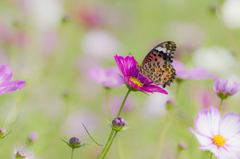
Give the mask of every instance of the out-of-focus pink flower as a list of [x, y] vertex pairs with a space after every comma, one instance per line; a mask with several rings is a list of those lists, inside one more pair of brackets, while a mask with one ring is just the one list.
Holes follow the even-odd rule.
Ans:
[[0, 47], [0, 63], [4, 65], [8, 65], [10, 62], [9, 63], [9, 58], [3, 51], [3, 49], [2, 51]]
[[113, 35], [108, 32], [99, 29], [95, 29], [88, 32], [87, 33], [80, 45], [81, 45], [83, 52], [86, 56], [90, 56], [91, 58], [104, 59], [108, 59], [112, 58], [113, 55], [119, 53], [121, 49], [121, 45], [117, 38]]
[[188, 70], [186, 68], [182, 63], [175, 60], [174, 59], [173, 64], [173, 65], [176, 70], [178, 80], [179, 79], [197, 80], [202, 80], [215, 78], [216, 76], [217, 75], [213, 73], [209, 73], [206, 69], [202, 68], [195, 68]]
[[232, 96], [233, 95], [237, 93], [238, 91], [239, 93], [240, 87], [240, 83], [235, 82], [231, 79], [225, 80], [226, 79], [221, 79], [218, 77], [217, 77], [214, 82], [213, 85], [213, 89], [217, 94], [220, 98], [225, 99], [230, 95]]
[[198, 148], [205, 151], [210, 151], [220, 159], [224, 159], [229, 158], [229, 159], [238, 158], [236, 154], [240, 152], [240, 143], [239, 145], [240, 137], [240, 114], [229, 113], [227, 114], [221, 119], [221, 115], [218, 109], [217, 109], [212, 106], [210, 108], [203, 111], [200, 110], [198, 114], [195, 119], [195, 126], [196, 132], [193, 128], [189, 127], [190, 132], [194, 134], [199, 142], [201, 146]]
[[67, 117], [62, 126], [62, 129], [65, 134], [69, 136], [79, 136], [80, 133], [81, 135], [81, 139], [82, 139], [88, 136], [87, 132], [86, 131], [81, 123], [83, 123], [87, 128], [89, 132], [93, 132], [98, 129], [98, 125], [101, 123], [97, 115], [91, 112], [84, 110], [80, 110], [82, 111], [76, 111]]
[[36, 141], [39, 137], [39, 133], [36, 131], [32, 131], [29, 135], [29, 140], [32, 142]]
[[117, 55], [115, 56], [114, 56], [116, 63], [120, 71], [121, 71], [122, 77], [124, 79], [125, 83], [129, 89], [131, 89], [135, 91], [140, 90], [138, 91], [148, 92], [150, 93], [157, 92], [165, 94], [169, 94], [165, 90], [156, 85], [152, 85], [153, 82], [139, 74], [139, 70], [137, 68], [137, 63], [134, 57], [127, 56], [126, 58]]
[[26, 83], [25, 81], [11, 81], [10, 83], [10, 81], [12, 77], [12, 71], [9, 66], [3, 65], [1, 65], [0, 68], [0, 95], [12, 92], [17, 90], [20, 89], [24, 88], [24, 87]]
[[[197, 94], [194, 96], [196, 97], [198, 102], [201, 107], [201, 108], [206, 109], [207, 109], [211, 106], [209, 105], [219, 105], [219, 101], [218, 98], [214, 92], [209, 90], [209, 89], [204, 90], [201, 88], [197, 88]], [[225, 103], [223, 103], [223, 108], [225, 107]]]
[[44, 52], [48, 54], [49, 54], [53, 53], [56, 47], [58, 40], [59, 37], [57, 32], [55, 30], [51, 29], [46, 29], [48, 30], [43, 30], [45, 31], [41, 32], [40, 37], [41, 35], [40, 39], [41, 37], [41, 46]]
[[102, 19], [103, 17], [102, 12], [98, 9], [100, 9], [99, 6], [90, 5], [86, 5], [82, 7], [81, 7], [77, 14], [83, 24], [87, 27], [92, 27], [97, 26], [101, 24], [103, 19]]
[[[109, 102], [110, 111], [113, 116], [116, 116], [118, 112], [124, 98], [124, 97], [115, 96], [111, 96], [110, 95], [108, 103]], [[130, 112], [134, 110], [136, 104], [132, 98], [128, 97], [128, 98], [125, 103], [122, 111], [125, 112]], [[102, 105], [103, 109], [106, 114], [108, 113], [108, 110], [105, 98], [104, 101]]]
[[20, 47], [21, 47], [25, 46], [26, 42], [26, 37], [27, 39], [26, 34], [26, 33], [22, 31], [17, 31], [14, 33], [13, 42], [13, 43]]
[[3, 43], [9, 43], [11, 40], [11, 31], [10, 30], [4, 22], [0, 22], [0, 42]]
[[96, 67], [96, 68], [89, 70], [90, 77], [93, 78], [91, 79], [102, 85], [105, 87], [110, 87], [108, 88], [122, 86], [124, 83], [120, 76], [119, 75], [119, 70], [115, 67], [109, 67], [106, 71], [104, 68], [100, 67]]

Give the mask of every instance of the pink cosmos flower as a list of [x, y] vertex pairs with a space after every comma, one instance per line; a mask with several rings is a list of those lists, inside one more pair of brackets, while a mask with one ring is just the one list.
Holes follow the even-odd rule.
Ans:
[[26, 83], [25, 81], [11, 81], [10, 83], [10, 81], [12, 77], [12, 71], [9, 66], [5, 65], [0, 65], [0, 97], [3, 94], [9, 93], [17, 90], [20, 89], [24, 88], [24, 87]]
[[109, 67], [106, 71], [104, 68], [100, 67], [96, 67], [96, 68], [90, 70], [89, 73], [91, 78], [98, 83], [99, 83], [104, 86], [107, 87], [112, 88], [110, 87], [115, 87], [122, 86], [124, 84], [122, 79], [121, 78], [118, 73], [119, 73], [118, 69], [115, 67]]
[[[114, 96], [110, 96], [108, 101], [109, 103], [110, 111], [113, 116], [116, 116], [117, 115], [119, 110], [119, 107], [122, 103], [122, 99], [125, 97]], [[136, 105], [137, 105], [137, 104], [134, 99], [133, 99], [129, 97], [128, 98], [126, 101], [122, 110], [124, 112], [130, 112], [134, 110]], [[107, 104], [105, 98], [104, 101], [102, 103], [102, 107], [105, 113], [107, 114], [108, 112]]]
[[123, 80], [124, 78], [125, 83], [129, 89], [131, 89], [134, 91], [150, 92], [150, 93], [157, 92], [165, 94], [168, 94], [165, 90], [156, 85], [152, 85], [153, 82], [139, 74], [139, 71], [136, 66], [137, 64], [136, 60], [132, 57], [129, 56], [125, 57], [126, 58], [116, 55], [114, 58], [119, 69], [121, 72]]
[[201, 68], [196, 68], [189, 70], [187, 70], [185, 66], [182, 63], [175, 60], [173, 62], [173, 65], [176, 70], [177, 74], [177, 78], [180, 79], [198, 80], [211, 79], [216, 77], [216, 74], [210, 73], [205, 69]]
[[231, 79], [225, 80], [226, 79], [221, 79], [218, 77], [217, 77], [214, 82], [213, 85], [213, 90], [217, 93], [220, 98], [225, 99], [230, 95], [231, 96], [237, 93], [238, 91], [239, 93], [240, 87], [240, 83], [235, 82]]
[[198, 148], [205, 151], [210, 151], [215, 155], [216, 155], [218, 159], [238, 159], [237, 155], [240, 151], [240, 114], [229, 113], [227, 114], [221, 119], [221, 115], [218, 109], [217, 109], [212, 106], [210, 108], [202, 111], [200, 110], [198, 114], [195, 119], [195, 126], [196, 132], [193, 128], [189, 127], [190, 132], [194, 134], [199, 142], [201, 146]]

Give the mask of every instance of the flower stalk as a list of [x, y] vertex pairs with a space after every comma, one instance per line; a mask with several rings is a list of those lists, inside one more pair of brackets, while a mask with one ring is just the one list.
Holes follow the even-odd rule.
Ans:
[[219, 107], [220, 115], [222, 111], [222, 107], [223, 99], [221, 99], [220, 108]]
[[[114, 129], [113, 126], [107, 142], [102, 152], [99, 157], [99, 159], [103, 159], [106, 155], [111, 146], [114, 139], [118, 131], [115, 130]], [[128, 94], [126, 94], [121, 106], [117, 115], [117, 117], [119, 117], [122, 111], [124, 105], [128, 96], [131, 91], [130, 88], [127, 93]], [[115, 135], [114, 132], [114, 131], [115, 131]], [[114, 134], [114, 136], [112, 135]]]

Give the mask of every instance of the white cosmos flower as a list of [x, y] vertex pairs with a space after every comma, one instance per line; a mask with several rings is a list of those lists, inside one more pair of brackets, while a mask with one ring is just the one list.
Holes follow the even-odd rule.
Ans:
[[226, 0], [224, 4], [223, 5], [222, 12], [223, 16], [223, 20], [228, 27], [233, 29], [240, 28], [240, 1], [238, 0]]
[[236, 154], [240, 153], [240, 114], [229, 113], [223, 116], [221, 120], [221, 115], [218, 109], [217, 109], [212, 106], [208, 109], [204, 110], [200, 110], [198, 114], [195, 119], [195, 126], [196, 132], [193, 128], [189, 127], [190, 132], [194, 134], [199, 142], [201, 146], [198, 148], [205, 151], [210, 151], [219, 159], [239, 159]]
[[26, 9], [31, 22], [37, 27], [41, 29], [52, 28], [54, 28], [58, 26], [63, 16], [62, 9], [62, 4], [61, 0], [25, 0]]
[[[142, 113], [144, 114], [144, 117], [156, 117], [160, 115], [162, 115], [166, 113], [167, 113], [166, 105], [167, 101], [171, 99], [172, 98], [168, 95], [162, 94], [155, 94], [153, 93], [145, 103], [143, 107]], [[170, 94], [169, 90], [166, 91]]]

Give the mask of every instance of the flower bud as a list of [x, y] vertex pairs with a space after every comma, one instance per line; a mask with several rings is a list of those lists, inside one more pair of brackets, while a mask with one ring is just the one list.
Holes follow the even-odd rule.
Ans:
[[67, 23], [70, 19], [70, 16], [66, 14], [66, 16], [65, 14], [62, 18], [62, 22], [63, 24]]
[[227, 98], [230, 95], [231, 96], [237, 93], [240, 89], [240, 83], [237, 83], [232, 80], [233, 79], [224, 80], [226, 79], [221, 79], [217, 77], [214, 82], [213, 85], [213, 89], [222, 100]]
[[167, 101], [166, 106], [166, 107], [168, 111], [172, 110], [175, 104], [175, 101], [172, 99], [171, 99]]
[[0, 136], [4, 136], [6, 134], [6, 130], [2, 128], [0, 128]]
[[112, 122], [113, 129], [117, 131], [121, 131], [122, 129], [127, 123], [124, 119], [120, 117], [116, 117]]
[[181, 142], [179, 142], [178, 145], [178, 150], [181, 151], [187, 148], [187, 145], [185, 143]]
[[83, 143], [85, 144], [81, 144], [81, 142], [77, 137], [73, 137], [69, 139], [69, 140], [65, 138], [67, 140], [60, 139], [67, 144], [67, 145], [73, 149], [82, 147], [83, 146], [87, 144]]
[[29, 140], [32, 142], [36, 141], [39, 137], [39, 135], [37, 131], [32, 131], [29, 135]]
[[75, 146], [80, 144], [81, 143], [79, 139], [76, 137], [72, 137], [71, 139], [70, 137], [69, 144], [71, 145], [75, 145]]
[[21, 151], [17, 151], [17, 153], [15, 155], [16, 158], [19, 159], [25, 159], [26, 157], [25, 153]]

